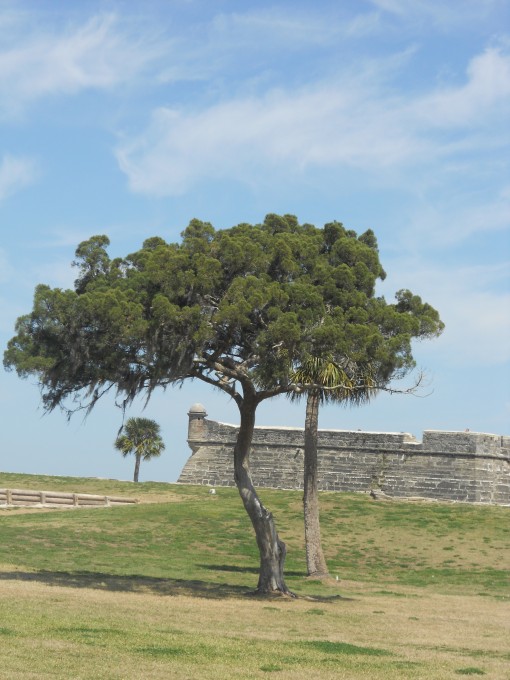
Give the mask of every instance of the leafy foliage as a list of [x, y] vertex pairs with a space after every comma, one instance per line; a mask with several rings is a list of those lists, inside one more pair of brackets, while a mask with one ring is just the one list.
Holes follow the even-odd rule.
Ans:
[[352, 381], [356, 378], [348, 366], [370, 367], [374, 386], [404, 374], [415, 366], [411, 351], [411, 339], [436, 335], [443, 329], [436, 310], [408, 291], [399, 291], [393, 305], [374, 295], [376, 281], [386, 276], [379, 261], [375, 236], [370, 230], [359, 237], [335, 221], [320, 229], [308, 224], [300, 225], [294, 216], [268, 215], [261, 225], [240, 224], [230, 229], [216, 231], [209, 223], [194, 219], [182, 233], [182, 242], [169, 244], [159, 237], [147, 239], [139, 251], [111, 261], [106, 250], [110, 239], [97, 235], [77, 246], [75, 263], [80, 272], [73, 291], [37, 286], [32, 313], [20, 318], [3, 360], [6, 368], [15, 368], [21, 376], [38, 375], [46, 409], [91, 407], [106, 390], [113, 388], [127, 403], [140, 392], [190, 377], [199, 377], [240, 399], [232, 384], [218, 378], [217, 373], [245, 387], [249, 383], [267, 396], [295, 390], [296, 371], [315, 358], [326, 357]]

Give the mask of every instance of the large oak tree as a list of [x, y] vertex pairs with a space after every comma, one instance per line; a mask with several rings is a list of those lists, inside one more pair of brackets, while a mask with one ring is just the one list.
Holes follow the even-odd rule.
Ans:
[[197, 378], [227, 393], [239, 407], [240, 427], [233, 453], [235, 481], [246, 510], [252, 522], [260, 554], [258, 593], [289, 592], [284, 579], [285, 543], [279, 538], [271, 512], [262, 504], [252, 482], [249, 461], [257, 405], [264, 400], [302, 388], [293, 381], [294, 371], [315, 356], [343, 357], [356, 364], [377, 364], [380, 379], [396, 377], [412, 365], [411, 341], [427, 323], [432, 333], [440, 322], [434, 310], [407, 291], [398, 293], [396, 304], [375, 296], [375, 279], [384, 276], [371, 230], [359, 236], [335, 221], [322, 228], [300, 223], [292, 216], [268, 215], [261, 225], [240, 224], [227, 230], [216, 230], [208, 223], [192, 219], [178, 243], [166, 243], [160, 236], [146, 240], [139, 251], [113, 260], [107, 255], [108, 237], [98, 235], [79, 245], [76, 254], [79, 273], [73, 290], [54, 289], [43, 285], [37, 287], [32, 312], [18, 319], [15, 336], [9, 343], [3, 362], [7, 368], [15, 368], [21, 377], [36, 375], [41, 387], [43, 404], [48, 411], [60, 406], [69, 414], [80, 408], [91, 408], [106, 391], [114, 390], [124, 406], [142, 392], [150, 396], [154, 389]]

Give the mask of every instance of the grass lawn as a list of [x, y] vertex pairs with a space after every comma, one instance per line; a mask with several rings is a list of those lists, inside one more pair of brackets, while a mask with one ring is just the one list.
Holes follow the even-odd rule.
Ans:
[[123, 495], [141, 499], [137, 506], [68, 510], [0, 509], [0, 677], [9, 680], [42, 678], [83, 679], [187, 678], [191, 680], [237, 678], [330, 678], [447, 679], [472, 675], [499, 680], [510, 680], [510, 508], [449, 504], [374, 501], [364, 495], [325, 493], [321, 495], [322, 534], [331, 573], [340, 579], [323, 583], [306, 580], [300, 492], [261, 490], [262, 499], [274, 513], [279, 531], [288, 548], [287, 581], [298, 599], [257, 599], [251, 594], [257, 582], [258, 555], [251, 527], [235, 489], [220, 489], [212, 496], [205, 487], [5, 474], [0, 474], [0, 487]]

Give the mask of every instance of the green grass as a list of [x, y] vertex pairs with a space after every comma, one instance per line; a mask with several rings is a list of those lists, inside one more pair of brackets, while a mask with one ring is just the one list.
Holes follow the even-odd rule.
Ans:
[[455, 672], [460, 675], [485, 675], [485, 671], [476, 667], [468, 667], [466, 668], [459, 669]]
[[[136, 484], [106, 480], [41, 477], [0, 474], [0, 486], [39, 488], [134, 496], [146, 501], [154, 497], [162, 502], [110, 508], [23, 514], [13, 511], [0, 516], [0, 527], [3, 550], [10, 563], [32, 569], [58, 572], [105, 573], [111, 576], [136, 576], [196, 580], [249, 588], [256, 583], [258, 555], [250, 524], [234, 488], [218, 489], [217, 495], [210, 495], [207, 488], [155, 483]], [[321, 496], [323, 541], [331, 574], [342, 579], [377, 582], [385, 589], [392, 584], [427, 587], [454, 592], [476, 592], [503, 597], [509, 594], [510, 536], [508, 526], [509, 508], [483, 506], [397, 503], [378, 503], [363, 495], [327, 493]], [[287, 576], [290, 586], [303, 592], [324, 591], [324, 586], [303, 582], [305, 573], [301, 496], [300, 492], [261, 490], [262, 499], [274, 513], [279, 531], [288, 548]], [[456, 557], [445, 560], [444, 555], [453, 549]]]
[[355, 645], [342, 642], [338, 642], [322, 641], [321, 640], [302, 643], [307, 647], [328, 654], [340, 655], [373, 656], [386, 656], [391, 654], [386, 650], [368, 647], [362, 647]]
[[322, 493], [322, 534], [330, 571], [340, 579], [323, 582], [306, 580], [301, 492], [261, 490], [261, 498], [274, 514], [280, 535], [288, 546], [286, 576], [289, 587], [301, 597], [295, 600], [249, 598], [257, 582], [258, 554], [251, 527], [235, 488], [221, 488], [212, 496], [205, 487], [0, 474], [0, 487], [87, 492], [140, 498], [136, 506], [64, 510], [0, 510], [0, 669], [9, 680], [25, 679], [24, 668], [35, 669], [30, 677], [129, 679], [138, 677], [191, 679], [276, 677], [295, 680], [336, 677], [440, 680], [475, 674], [497, 678], [510, 659], [504, 613], [510, 598], [508, 567], [510, 563], [509, 507], [375, 502], [365, 495]]

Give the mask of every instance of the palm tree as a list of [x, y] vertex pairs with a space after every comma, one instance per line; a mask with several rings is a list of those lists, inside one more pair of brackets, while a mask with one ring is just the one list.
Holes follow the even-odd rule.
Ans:
[[165, 447], [164, 443], [160, 435], [160, 425], [153, 420], [140, 417], [133, 417], [128, 419], [123, 428], [124, 434], [118, 436], [114, 444], [116, 449], [120, 451], [124, 457], [132, 453], [135, 453], [135, 459], [134, 482], [138, 482], [140, 465], [142, 459], [147, 460], [160, 456]]
[[303, 497], [306, 558], [308, 576], [321, 578], [329, 575], [321, 543], [318, 489], [318, 467], [317, 452], [319, 408], [321, 403], [332, 401], [348, 404], [359, 404], [369, 400], [373, 392], [374, 381], [369, 366], [364, 367], [345, 361], [343, 366], [329, 358], [310, 357], [293, 373], [292, 380], [299, 387], [299, 391], [290, 395], [291, 399], [299, 398], [305, 391], [307, 396], [304, 438], [304, 493]]

